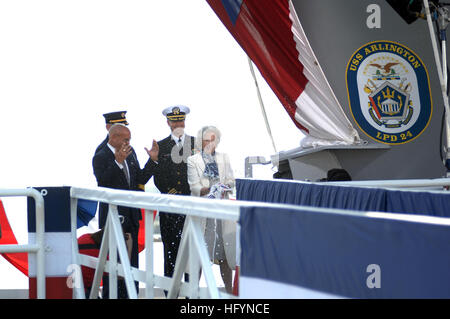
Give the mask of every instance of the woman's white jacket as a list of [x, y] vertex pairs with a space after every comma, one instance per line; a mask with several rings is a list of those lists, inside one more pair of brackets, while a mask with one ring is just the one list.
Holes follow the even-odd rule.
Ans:
[[[187, 162], [188, 172], [187, 170], [188, 180], [192, 196], [200, 196], [200, 190], [204, 187], [211, 187], [209, 179], [203, 175], [205, 169], [205, 165], [201, 153], [198, 153], [187, 158]], [[222, 221], [223, 242], [225, 243], [225, 252], [230, 268], [234, 269], [236, 265], [236, 223], [232, 221]], [[218, 168], [219, 176], [219, 182], [227, 185], [233, 188], [235, 183], [235, 181], [229, 159], [228, 155], [224, 153], [216, 152], [215, 157]], [[206, 219], [202, 219], [202, 231], [205, 232]], [[212, 246], [208, 243], [209, 248]]]

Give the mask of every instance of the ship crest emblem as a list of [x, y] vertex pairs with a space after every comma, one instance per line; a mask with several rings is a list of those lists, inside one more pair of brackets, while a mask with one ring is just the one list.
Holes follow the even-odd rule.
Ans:
[[378, 126], [393, 127], [400, 127], [408, 124], [414, 114], [414, 110], [412, 106], [412, 102], [409, 98], [409, 93], [397, 87], [391, 83], [386, 81], [374, 91], [369, 93], [369, 113], [371, 118]]
[[432, 110], [432, 103], [427, 70], [418, 56], [408, 48], [398, 43], [387, 41], [376, 41], [364, 45], [354, 53], [349, 62], [346, 74], [348, 92], [351, 112], [355, 121], [359, 127], [366, 135], [379, 142], [392, 145], [407, 143], [419, 136], [426, 128], [431, 118]]

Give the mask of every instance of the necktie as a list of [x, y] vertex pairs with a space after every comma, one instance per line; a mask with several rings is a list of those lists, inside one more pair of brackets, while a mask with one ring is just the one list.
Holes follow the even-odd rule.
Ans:
[[179, 148], [179, 155], [182, 156], [183, 156], [183, 147], [181, 137], [180, 137], [177, 143], [177, 145]]
[[130, 179], [129, 172], [128, 170], [126, 161], [124, 161], [124, 164], [122, 169], [124, 173], [129, 186], [130, 186]]

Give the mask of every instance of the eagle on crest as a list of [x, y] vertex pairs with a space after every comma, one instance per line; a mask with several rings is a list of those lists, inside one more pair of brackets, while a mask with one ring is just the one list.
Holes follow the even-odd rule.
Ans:
[[376, 63], [369, 64], [370, 66], [374, 66], [384, 71], [384, 74], [388, 74], [392, 71], [392, 67], [395, 65], [400, 64], [395, 62], [391, 62], [389, 63], [388, 63], [383, 66], [379, 64], [374, 64]]

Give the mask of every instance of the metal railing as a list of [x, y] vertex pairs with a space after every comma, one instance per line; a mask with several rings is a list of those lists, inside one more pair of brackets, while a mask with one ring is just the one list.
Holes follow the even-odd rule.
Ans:
[[434, 179], [415, 179], [393, 180], [378, 180], [356, 181], [350, 181], [346, 182], [342, 181], [329, 181], [325, 183], [332, 185], [345, 186], [365, 187], [388, 188], [402, 188], [410, 190], [414, 189], [425, 190], [427, 189], [432, 190], [440, 190], [445, 191], [445, 187], [446, 188], [450, 187], [450, 178], [438, 178]]
[[[238, 222], [240, 207], [252, 206], [279, 207], [279, 204], [208, 199], [188, 196], [181, 196], [117, 190], [105, 188], [83, 188], [71, 187], [71, 213], [72, 255], [73, 263], [96, 269], [93, 286], [90, 297], [96, 298], [103, 272], [108, 272], [110, 277], [111, 298], [116, 298], [117, 276], [123, 276], [131, 299], [138, 297], [134, 281], [145, 282], [145, 298], [154, 298], [154, 288], [158, 287], [168, 291], [167, 297], [187, 296], [191, 298], [231, 298], [235, 297], [218, 290], [212, 270], [212, 266], [205, 242], [201, 224], [204, 217]], [[154, 210], [187, 215], [174, 273], [172, 278], [154, 274], [153, 265], [154, 254], [153, 247], [154, 230], [153, 215]], [[98, 259], [79, 253], [77, 238], [77, 199], [92, 200], [109, 204], [109, 212]], [[25, 196], [34, 198], [36, 206], [36, 243], [21, 245], [0, 245], [0, 253], [11, 253], [24, 252], [36, 254], [37, 298], [45, 298], [45, 250], [44, 199], [40, 192], [31, 188], [26, 189], [0, 189], [0, 197]], [[117, 206], [131, 207], [145, 210], [145, 251], [146, 267], [145, 272], [130, 265], [118, 213]], [[388, 187], [423, 187], [450, 186], [449, 179], [430, 180], [378, 181], [339, 183], [355, 186], [361, 186]], [[353, 213], [347, 211], [289, 205], [280, 205], [299, 211], [303, 210], [344, 214]], [[73, 291], [75, 298], [85, 298], [81, 271], [74, 273], [75, 279], [79, 285], [75, 285]], [[200, 287], [199, 280], [200, 268], [203, 272], [207, 287]], [[416, 216], [396, 216], [407, 220], [414, 218], [426, 219], [430, 217]], [[184, 271], [190, 274], [189, 282], [181, 282]], [[390, 215], [382, 213], [385, 218], [392, 218], [399, 214]], [[236, 256], [239, 256], [239, 246], [236, 246]], [[372, 217], [372, 212], [365, 215]]]
[[0, 197], [18, 197], [22, 196], [31, 197], [35, 200], [36, 218], [36, 243], [32, 244], [18, 244], [0, 245], [0, 253], [32, 253], [36, 254], [36, 270], [37, 292], [37, 299], [45, 299], [46, 294], [45, 277], [45, 237], [44, 200], [42, 194], [35, 189], [31, 188], [26, 189], [0, 189]]
[[[134, 281], [145, 282], [145, 298], [154, 298], [154, 287], [160, 287], [168, 292], [167, 298], [175, 298], [185, 296], [192, 298], [232, 298], [232, 295], [219, 291], [214, 278], [212, 267], [201, 227], [202, 218], [212, 218], [237, 222], [239, 215], [239, 205], [233, 201], [208, 199], [188, 196], [181, 196], [117, 190], [105, 188], [83, 188], [71, 187], [71, 216], [73, 260], [75, 264], [96, 268], [90, 298], [94, 298], [98, 296], [99, 287], [103, 272], [108, 272], [110, 280], [110, 298], [116, 298], [117, 276], [123, 276], [129, 298], [138, 298]], [[153, 247], [153, 214], [155, 210], [186, 215], [185, 224], [173, 276], [171, 278], [154, 274], [153, 265], [154, 252]], [[98, 259], [79, 253], [76, 234], [76, 216], [78, 199], [92, 200], [109, 204], [109, 210]], [[145, 210], [145, 253], [146, 267], [145, 271], [130, 266], [123, 234], [118, 215], [117, 206], [131, 207]], [[77, 272], [74, 280], [81, 284], [74, 287], [74, 298], [85, 298], [81, 272]], [[203, 273], [207, 287], [200, 287], [199, 280], [200, 268]], [[182, 282], [181, 278], [184, 272], [189, 272], [189, 282]], [[119, 256], [121, 263], [116, 262]]]

